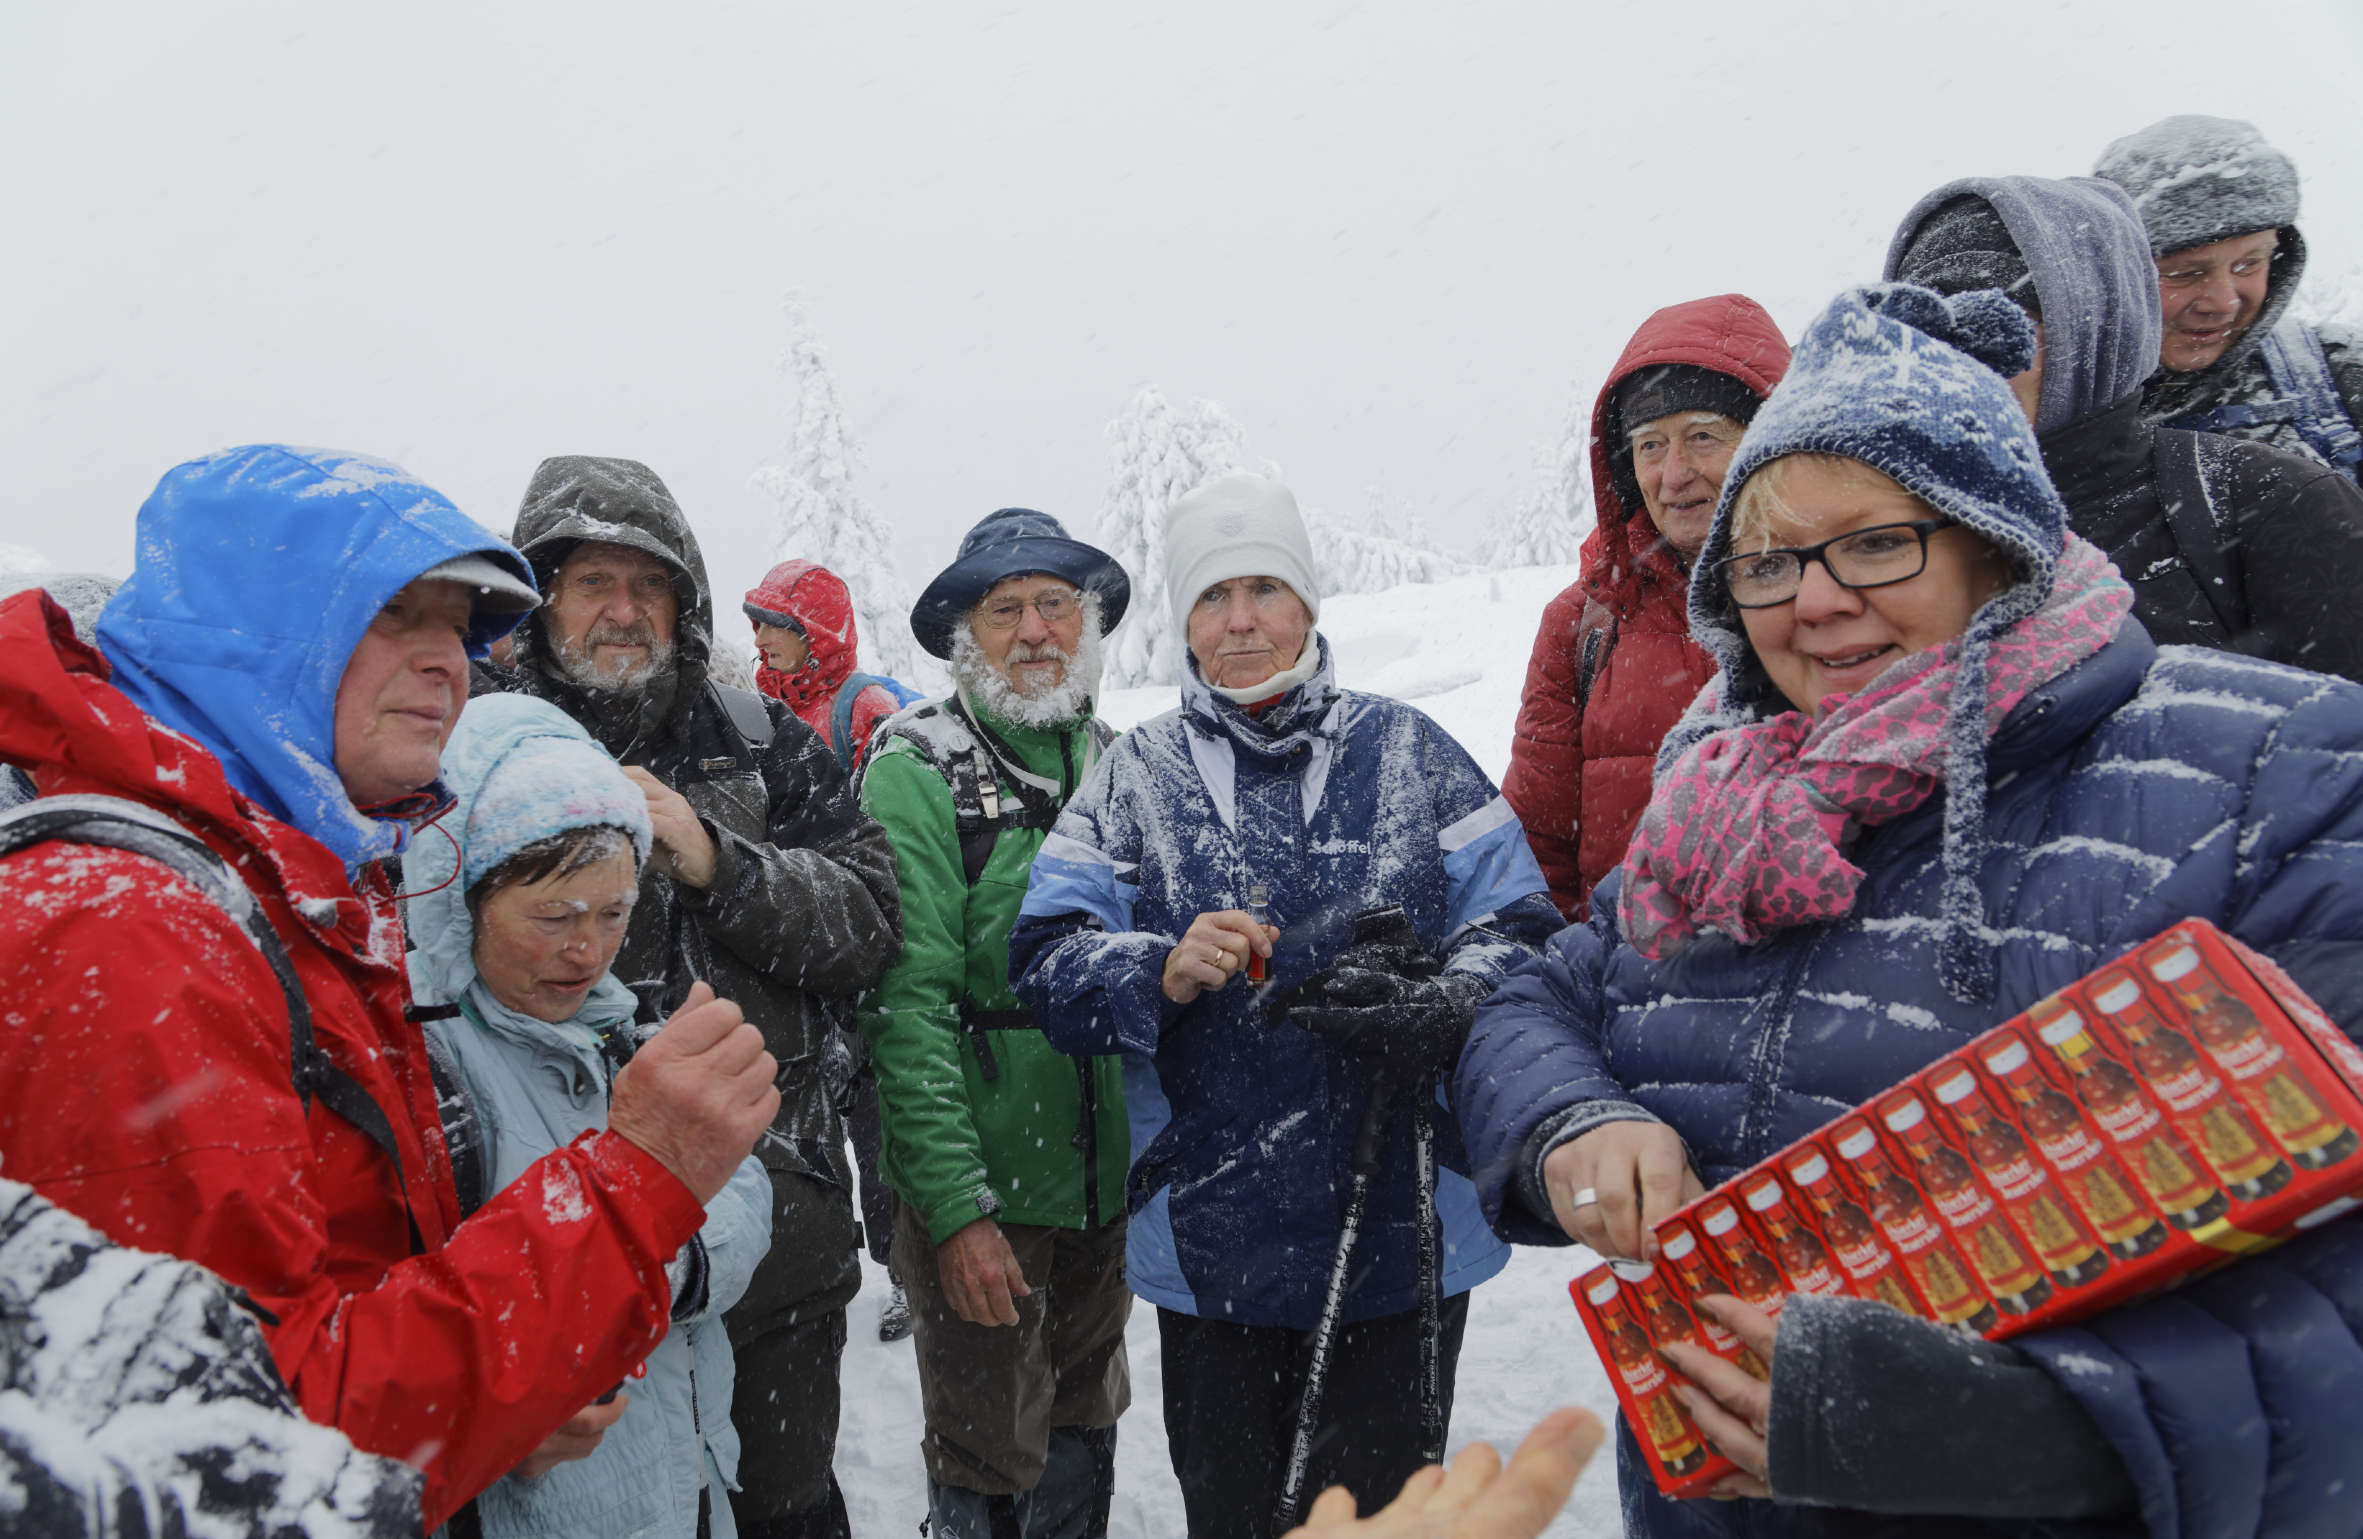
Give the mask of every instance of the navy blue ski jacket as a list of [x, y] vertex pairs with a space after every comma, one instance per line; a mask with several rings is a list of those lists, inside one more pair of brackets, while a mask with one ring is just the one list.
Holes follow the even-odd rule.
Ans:
[[[2280, 962], [2350, 1035], [2363, 1035], [2363, 687], [2200, 648], [2156, 648], [2130, 619], [2113, 643], [2020, 704], [1990, 743], [1983, 895], [2000, 985], [1990, 1006], [1961, 1005], [1938, 982], [1941, 799], [1861, 837], [1850, 856], [1866, 873], [1850, 914], [1743, 947], [1711, 934], [1664, 964], [1646, 961], [1619, 938], [1614, 873], [1596, 890], [1588, 923], [1566, 930], [1483, 1005], [1453, 1085], [1484, 1210], [1518, 1242], [1568, 1243], [1519, 1193], [1517, 1168], [1537, 1127], [1581, 1107], [1579, 1119], [1658, 1118], [1680, 1133], [1709, 1185], [1728, 1177], [2179, 920], [2202, 916]], [[2363, 1215], [2352, 1215], [2168, 1295], [2015, 1341], [2085, 1406], [2124, 1461], [2141, 1503], [2117, 1530], [2174, 1539], [2363, 1534]], [[1866, 1532], [1864, 1515], [1756, 1502], [1674, 1502], [1657, 1495], [1626, 1432], [1618, 1439], [1628, 1534], [1780, 1536]], [[1971, 1523], [1942, 1532], [2029, 1533], [2033, 1525]], [[1583, 1350], [1571, 1318], [1565, 1351]]]
[[[1010, 950], [1012, 985], [1052, 1043], [1071, 1055], [1122, 1053], [1132, 1143], [1128, 1284], [1159, 1307], [1237, 1324], [1308, 1329], [1317, 1322], [1346, 1207], [1354, 1135], [1372, 1084], [1362, 1065], [1307, 1031], [1267, 1017], [1265, 1003], [1328, 964], [1349, 939], [1355, 912], [1395, 903], [1446, 968], [1496, 981], [1561, 923], [1515, 816], [1465, 750], [1424, 714], [1392, 700], [1336, 689], [1328, 656], [1312, 677], [1257, 716], [1213, 695], [1191, 671], [1181, 708], [1142, 725], [1114, 744], [1061, 815], [1036, 860]], [[1402, 1313], [1417, 1302], [1410, 1116], [1392, 1119], [1357, 1250], [1348, 1321]], [[1163, 960], [1198, 913], [1244, 907], [1250, 882], [1268, 887], [1272, 922], [1284, 930], [1265, 991], [1241, 981], [1177, 1007], [1161, 994]], [[1438, 1116], [1444, 1293], [1460, 1293], [1500, 1271], [1508, 1251], [1480, 1217], [1451, 1117]]]

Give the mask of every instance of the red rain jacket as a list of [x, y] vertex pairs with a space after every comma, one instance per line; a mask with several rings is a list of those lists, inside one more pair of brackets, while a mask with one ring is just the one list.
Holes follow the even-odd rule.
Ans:
[[[790, 706], [833, 750], [832, 717], [838, 688], [858, 669], [858, 640], [856, 619], [848, 586], [828, 569], [808, 561], [796, 560], [776, 565], [744, 599], [748, 605], [798, 621], [809, 649], [805, 663], [785, 674], [758, 658], [757, 682], [762, 691]], [[851, 772], [859, 773], [873, 727], [902, 707], [894, 695], [879, 685], [865, 686], [855, 698], [850, 726]]]
[[[307, 1117], [292, 1084], [290, 1030], [281, 992], [261, 954], [214, 903], [150, 859], [108, 849], [50, 841], [0, 861], [0, 1168], [124, 1244], [204, 1264], [261, 1305], [273, 1358], [307, 1416], [426, 1473], [423, 1522], [430, 1531], [641, 1361], [665, 1332], [671, 1295], [662, 1268], [704, 1219], [691, 1193], [650, 1156], [614, 1134], [590, 1134], [545, 1159], [461, 1225], [420, 1029], [403, 1017], [408, 995], [399, 922], [382, 881], [354, 885], [330, 851], [234, 791], [211, 754], [146, 718], [107, 682], [108, 666], [45, 596], [33, 591], [0, 603], [0, 759], [30, 770], [40, 792], [120, 795], [166, 813], [203, 839], [242, 876], [281, 939], [311, 1007], [317, 1043], [387, 1113], [401, 1157], [400, 1176], [374, 1142], [314, 1097]], [[411, 1254], [413, 1219], [425, 1252]]]
[[1643, 508], [1624, 508], [1611, 473], [1607, 442], [1612, 397], [1618, 384], [1639, 369], [1672, 362], [1699, 365], [1736, 378], [1763, 398], [1786, 370], [1790, 351], [1767, 312], [1736, 293], [1683, 303], [1653, 313], [1630, 341], [1596, 398], [1590, 453], [1597, 522], [1582, 548], [1579, 580], [1547, 605], [1532, 653], [1502, 791], [1521, 820], [1559, 910], [1571, 921], [1584, 918], [1591, 889], [1619, 862], [1649, 796], [1656, 748], [1715, 669], [1689, 636], [1686, 574], [1663, 543]]

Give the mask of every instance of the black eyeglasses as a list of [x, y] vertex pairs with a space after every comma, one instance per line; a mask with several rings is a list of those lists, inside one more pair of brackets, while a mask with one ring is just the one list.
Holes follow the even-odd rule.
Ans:
[[1928, 536], [1950, 524], [1945, 518], [1872, 526], [1806, 547], [1772, 549], [1726, 558], [1716, 567], [1736, 606], [1745, 609], [1769, 608], [1793, 600], [1800, 590], [1806, 568], [1819, 561], [1838, 584], [1851, 590], [1876, 588], [1906, 581], [1925, 570]]

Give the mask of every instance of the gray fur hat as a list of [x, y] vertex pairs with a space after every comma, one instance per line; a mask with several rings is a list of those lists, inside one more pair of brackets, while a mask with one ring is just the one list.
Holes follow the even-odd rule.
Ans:
[[2299, 179], [2294, 163], [2247, 121], [2177, 114], [2111, 143], [2098, 158], [2093, 173], [2126, 189], [2150, 237], [2154, 256], [2261, 230], [2293, 227], [2300, 213]]

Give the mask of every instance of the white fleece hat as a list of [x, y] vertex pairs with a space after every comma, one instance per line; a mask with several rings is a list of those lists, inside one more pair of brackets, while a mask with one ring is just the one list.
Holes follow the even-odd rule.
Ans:
[[1288, 583], [1317, 622], [1320, 603], [1308, 533], [1292, 493], [1279, 482], [1248, 471], [1230, 471], [1212, 479], [1171, 505], [1166, 518], [1165, 548], [1168, 595], [1174, 623], [1186, 631], [1188, 615], [1201, 594], [1218, 583], [1246, 576], [1269, 575]]

